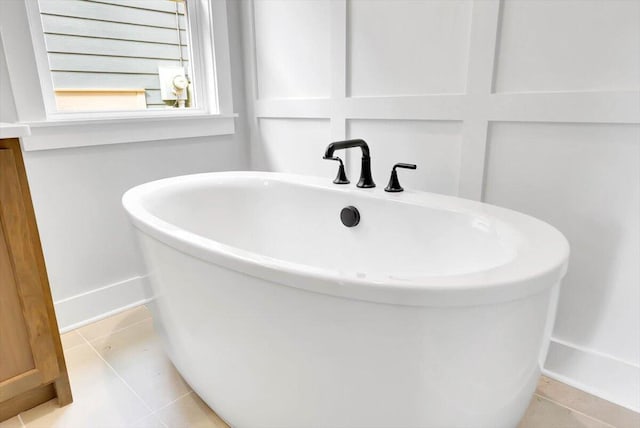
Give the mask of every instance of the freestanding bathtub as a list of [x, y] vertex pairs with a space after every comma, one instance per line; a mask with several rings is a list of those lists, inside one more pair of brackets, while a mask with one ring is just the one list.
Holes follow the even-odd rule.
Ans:
[[[150, 274], [154, 319], [170, 359], [191, 386], [218, 414], [234, 427], [396, 427], [515, 427], [528, 406], [544, 361], [557, 303], [559, 284], [566, 270], [569, 247], [563, 235], [548, 224], [517, 212], [468, 200], [422, 192], [385, 193], [382, 188], [366, 189], [332, 184], [330, 179], [258, 172], [225, 172], [176, 177], [141, 185], [127, 192], [122, 201], [138, 233]], [[351, 205], [358, 209], [362, 218], [356, 227], [343, 227], [339, 215], [342, 208]]]

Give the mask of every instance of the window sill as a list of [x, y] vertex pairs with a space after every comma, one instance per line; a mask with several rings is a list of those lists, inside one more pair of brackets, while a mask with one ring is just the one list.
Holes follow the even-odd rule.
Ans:
[[6, 123], [0, 122], [0, 139], [11, 138], [22, 138], [26, 136], [30, 135], [30, 130], [28, 126], [20, 124], [12, 123]]
[[31, 151], [93, 146], [196, 137], [234, 134], [235, 130], [234, 118], [238, 115], [213, 115], [200, 112], [187, 112], [177, 115], [160, 112], [165, 114], [157, 114], [134, 116], [118, 114], [109, 115], [102, 115], [96, 118], [78, 117], [53, 118], [47, 121], [23, 123], [31, 128], [31, 135], [22, 137], [23, 151]]

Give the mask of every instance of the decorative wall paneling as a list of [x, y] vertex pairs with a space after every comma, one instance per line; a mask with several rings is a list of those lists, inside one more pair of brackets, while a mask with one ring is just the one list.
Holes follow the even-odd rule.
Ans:
[[[380, 186], [388, 179], [388, 165], [394, 161], [416, 162], [419, 169], [402, 175], [413, 187], [492, 202], [536, 215], [560, 228], [572, 242], [573, 254], [559, 309], [547, 370], [549, 375], [633, 409], [640, 410], [640, 323], [637, 318], [638, 292], [637, 264], [639, 192], [638, 188], [640, 103], [640, 1], [464, 1], [436, 2], [332, 0], [295, 2], [304, 19], [291, 20], [287, 1], [259, 0], [243, 2], [244, 52], [253, 166], [258, 169], [289, 170], [317, 175], [322, 173], [322, 145], [317, 139], [320, 134], [330, 135], [327, 141], [359, 136], [373, 143], [374, 177]], [[596, 259], [598, 242], [611, 243], [609, 250], [620, 258]], [[606, 185], [616, 200], [612, 206], [622, 211], [614, 216], [607, 211]], [[352, 180], [357, 178], [359, 156], [352, 152], [349, 175]], [[278, 60], [286, 77], [293, 76], [293, 82], [272, 79]], [[295, 40], [310, 41], [309, 50], [318, 56], [296, 54], [301, 49]], [[295, 135], [272, 126], [276, 121], [282, 126], [293, 126]], [[618, 372], [614, 381], [594, 371]], [[602, 275], [588, 276], [592, 266]]]
[[[323, 34], [331, 40], [331, 96], [318, 98], [292, 97], [283, 92], [280, 96], [261, 96], [257, 90], [260, 77], [255, 71], [257, 62], [255, 55], [247, 55], [246, 59], [253, 88], [255, 117], [286, 118], [328, 118], [331, 123], [332, 135], [338, 138], [346, 137], [346, 119], [447, 120], [462, 121], [464, 125], [464, 137], [459, 192], [461, 196], [480, 199], [482, 188], [487, 124], [494, 121], [604, 123], [638, 123], [640, 116], [637, 90], [627, 91], [606, 90], [577, 92], [497, 93], [493, 91], [495, 54], [499, 40], [501, 5], [500, 1], [458, 2], [466, 7], [471, 7], [468, 54], [466, 69], [466, 84], [464, 93], [396, 96], [347, 97], [347, 79], [349, 66], [346, 36], [349, 5], [347, 1], [329, 1], [330, 30]], [[255, 9], [250, 5], [245, 9], [246, 29], [250, 35], [247, 45], [249, 52], [256, 52], [255, 35]], [[259, 8], [268, 9], [267, 5], [277, 3], [272, 1], [258, 1]], [[315, 1], [302, 1], [309, 4], [322, 3]], [[394, 3], [391, 7], [399, 7]]]

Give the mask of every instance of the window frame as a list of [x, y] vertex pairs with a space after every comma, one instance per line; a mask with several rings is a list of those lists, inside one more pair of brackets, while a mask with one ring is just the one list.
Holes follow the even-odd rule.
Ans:
[[[11, 13], [3, 12], [5, 16], [12, 14], [12, 18], [0, 23], [4, 30], [1, 35], [4, 42], [8, 68], [19, 122], [31, 126], [31, 135], [23, 138], [23, 150], [35, 150], [157, 140], [202, 136], [234, 134], [235, 130], [231, 88], [231, 76], [226, 4], [225, 0], [187, 0], [187, 17], [189, 21], [189, 40], [191, 44], [195, 107], [187, 109], [161, 109], [90, 112], [60, 112], [56, 109], [54, 89], [47, 54], [38, 0], [25, 0], [4, 8], [12, 8]], [[33, 50], [33, 56], [23, 54], [25, 49]], [[34, 86], [41, 90], [27, 89], [25, 85]], [[64, 136], [66, 141], [51, 137]], [[22, 49], [22, 56], [16, 55]], [[29, 68], [36, 71], [25, 72]]]

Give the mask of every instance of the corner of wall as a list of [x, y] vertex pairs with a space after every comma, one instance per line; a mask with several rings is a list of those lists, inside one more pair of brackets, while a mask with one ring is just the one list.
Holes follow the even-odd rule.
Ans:
[[5, 54], [1, 28], [0, 30], [0, 122], [12, 123], [17, 121], [17, 115], [15, 105], [14, 96], [11, 88]]

